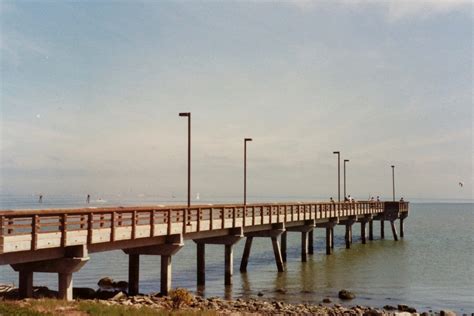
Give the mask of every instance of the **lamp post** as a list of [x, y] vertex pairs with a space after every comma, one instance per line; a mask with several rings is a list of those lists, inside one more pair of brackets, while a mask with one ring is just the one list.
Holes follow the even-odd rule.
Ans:
[[340, 152], [338, 151], [334, 151], [333, 154], [337, 154], [338, 158], [338, 202], [340, 202]]
[[246, 186], [247, 168], [247, 142], [253, 141], [252, 140], [252, 138], [244, 138], [244, 207], [246, 204]]
[[343, 164], [344, 168], [343, 170], [344, 174], [344, 199], [346, 199], [346, 162], [347, 162], [351, 161], [347, 159], [344, 159], [344, 166]]
[[391, 165], [392, 171], [392, 185], [393, 197], [393, 201], [395, 201], [395, 185], [394, 172], [395, 166], [393, 165]]
[[189, 112], [182, 112], [178, 114], [181, 117], [187, 117], [188, 119], [188, 159], [187, 190], [187, 208], [185, 211], [184, 218], [185, 216], [185, 220], [189, 225], [188, 218], [188, 214], [191, 203], [191, 113]]

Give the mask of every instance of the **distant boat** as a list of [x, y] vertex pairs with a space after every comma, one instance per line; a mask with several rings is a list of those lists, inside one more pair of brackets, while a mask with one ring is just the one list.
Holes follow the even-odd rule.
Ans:
[[196, 196], [196, 200], [200, 200], [200, 193], [197, 193]]

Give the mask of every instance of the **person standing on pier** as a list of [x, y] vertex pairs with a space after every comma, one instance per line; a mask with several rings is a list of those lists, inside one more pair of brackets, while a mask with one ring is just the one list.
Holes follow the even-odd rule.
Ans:
[[86, 201], [87, 204], [91, 203], [90, 202], [90, 194], [87, 194]]
[[43, 199], [43, 195], [41, 194], [40, 193], [38, 202], [41, 203], [42, 203]]

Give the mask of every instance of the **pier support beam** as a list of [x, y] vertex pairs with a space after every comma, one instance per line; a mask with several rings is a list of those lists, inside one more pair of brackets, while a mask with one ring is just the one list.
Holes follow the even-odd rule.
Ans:
[[286, 231], [281, 234], [281, 254], [283, 262], [286, 262], [287, 258], [287, 233]]
[[197, 286], [201, 286], [205, 285], [205, 244], [203, 243], [197, 243]]
[[58, 298], [63, 299], [70, 301], [73, 300], [73, 284], [72, 273], [59, 273], [58, 276]]
[[205, 285], [205, 244], [225, 245], [224, 257], [225, 265], [225, 276], [224, 285], [232, 285], [233, 269], [233, 246], [244, 237], [243, 234], [243, 230], [240, 226], [240, 228], [234, 228], [229, 230], [229, 235], [220, 237], [213, 237], [198, 239], [194, 239], [194, 241], [197, 245], [198, 255], [197, 261], [198, 265], [197, 270], [197, 279], [198, 285]]
[[160, 287], [160, 291], [162, 295], [168, 295], [171, 288], [172, 270], [172, 256], [170, 255], [162, 255], [161, 258], [161, 271], [160, 275], [161, 279]]
[[313, 253], [314, 255], [314, 230], [310, 230], [308, 234], [308, 254], [312, 255]]
[[249, 259], [251, 247], [253, 241], [253, 237], [252, 236], [248, 236], [250, 237], [247, 237], [241, 262], [240, 269], [241, 272], [247, 272], [248, 259]]
[[328, 255], [332, 254], [332, 250], [334, 247], [334, 226], [338, 224], [339, 222], [338, 218], [331, 218], [328, 222], [316, 224], [317, 227], [321, 227], [326, 229], [326, 254]]
[[312, 232], [315, 227], [315, 221], [313, 220], [308, 220], [307, 222], [306, 220], [304, 225], [291, 227], [287, 227], [287, 231], [297, 232], [301, 232], [301, 261], [303, 262], [307, 262], [309, 238], [309, 233]]
[[395, 241], [398, 241], [398, 237], [396, 228], [395, 224], [393, 220], [390, 221], [393, 237]]
[[346, 219], [340, 220], [339, 223], [340, 225], [344, 225], [345, 227], [345, 239], [346, 249], [350, 249], [351, 248], [352, 240], [352, 228], [353, 224], [357, 221], [357, 216], [351, 216]]
[[286, 250], [286, 233], [284, 224], [281, 223], [272, 225], [272, 229], [263, 231], [251, 232], [246, 233], [245, 235], [247, 238], [241, 262], [240, 269], [241, 272], [247, 272], [247, 267], [251, 248], [252, 242], [254, 237], [260, 237], [271, 238], [275, 259], [276, 265], [279, 272], [284, 272], [283, 258], [282, 251], [279, 244], [278, 239], [281, 235], [282, 245], [284, 240], [285, 242], [284, 246]]
[[33, 271], [24, 270], [20, 270], [19, 273], [19, 294], [20, 298], [29, 298], [33, 296]]
[[133, 248], [123, 249], [124, 252], [129, 255], [129, 295], [135, 295], [139, 293], [139, 262], [140, 255], [148, 255], [161, 256], [160, 287], [160, 291], [162, 295], [168, 295], [171, 288], [172, 274], [172, 256], [178, 252], [184, 245], [182, 234], [167, 235], [165, 241], [163, 244]]
[[64, 251], [65, 257], [56, 259], [38, 261], [32, 262], [13, 264], [11, 266], [14, 270], [19, 272], [19, 293], [21, 298], [32, 297], [33, 293], [33, 276], [34, 272], [53, 273], [58, 273], [58, 299], [73, 300], [72, 289], [73, 284], [72, 279], [72, 274], [78, 271], [86, 264], [89, 259], [86, 245], [82, 245], [80, 246], [76, 246], [66, 247]]
[[369, 221], [369, 240], [374, 240], [373, 233], [373, 220]]
[[385, 238], [384, 225], [384, 220], [381, 220], [380, 223], [381, 227], [380, 225], [380, 233], [381, 239], [384, 239]]
[[277, 237], [271, 237], [274, 254], [278, 272], [284, 272], [284, 271], [283, 261], [281, 253], [280, 248]]
[[404, 238], [404, 217], [401, 217], [400, 220], [400, 237], [403, 238]]
[[361, 238], [362, 244], [366, 244], [366, 240], [367, 223], [371, 222], [373, 217], [372, 215], [365, 215], [364, 217], [357, 219], [360, 221], [361, 227]]
[[139, 292], [139, 267], [140, 255], [138, 254], [129, 254], [128, 281], [128, 294], [131, 295], [137, 295]]

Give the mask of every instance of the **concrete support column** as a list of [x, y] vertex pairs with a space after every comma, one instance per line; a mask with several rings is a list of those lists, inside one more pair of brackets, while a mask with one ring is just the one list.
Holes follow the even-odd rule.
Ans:
[[308, 232], [301, 232], [301, 260], [302, 262], [306, 262], [307, 261], [308, 247]]
[[33, 297], [33, 273], [32, 271], [20, 270], [19, 273], [19, 294], [20, 298], [29, 298]]
[[71, 301], [73, 298], [73, 284], [72, 273], [58, 273], [58, 298], [61, 299]]
[[247, 237], [241, 262], [240, 269], [241, 272], [247, 272], [247, 268], [249, 256], [250, 254], [253, 237]]
[[128, 281], [129, 285], [128, 292], [129, 295], [137, 295], [139, 292], [139, 263], [140, 255], [138, 254], [129, 254], [129, 268]]
[[381, 224], [380, 229], [381, 229], [380, 231], [381, 239], [384, 239], [385, 238], [384, 227], [384, 220], [381, 220], [380, 223]]
[[172, 256], [170, 255], [162, 255], [161, 258], [161, 280], [160, 291], [162, 295], [168, 295], [171, 288], [172, 270]]
[[287, 233], [286, 231], [281, 234], [281, 254], [283, 262], [286, 262], [287, 258]]
[[278, 272], [284, 272], [284, 269], [282, 255], [280, 249], [280, 248], [277, 237], [271, 237], [274, 254]]
[[366, 244], [366, 223], [367, 222], [363, 221], [359, 224], [361, 224], [361, 238], [362, 244]]
[[404, 218], [402, 218], [404, 217], [400, 218], [400, 237], [403, 238], [404, 236]]
[[197, 243], [197, 285], [200, 286], [205, 285], [205, 244], [203, 243]]
[[332, 253], [331, 240], [331, 234], [332, 228], [330, 227], [326, 227], [326, 254], [329, 255]]
[[225, 285], [232, 285], [233, 267], [233, 245], [225, 245]]
[[370, 220], [369, 223], [369, 240], [374, 240], [373, 233], [373, 220]]
[[345, 235], [346, 249], [350, 249], [351, 248], [352, 240], [352, 224], [346, 224], [345, 227], [346, 228]]
[[311, 230], [308, 235], [308, 254], [314, 254], [314, 238], [313, 234], [314, 230]]
[[333, 250], [335, 246], [334, 239], [334, 226], [333, 226], [330, 231], [331, 235], [330, 233], [330, 239], [331, 247]]
[[398, 241], [398, 239], [396, 227], [393, 219], [391, 222], [390, 220], [392, 231], [393, 237], [395, 241]]

